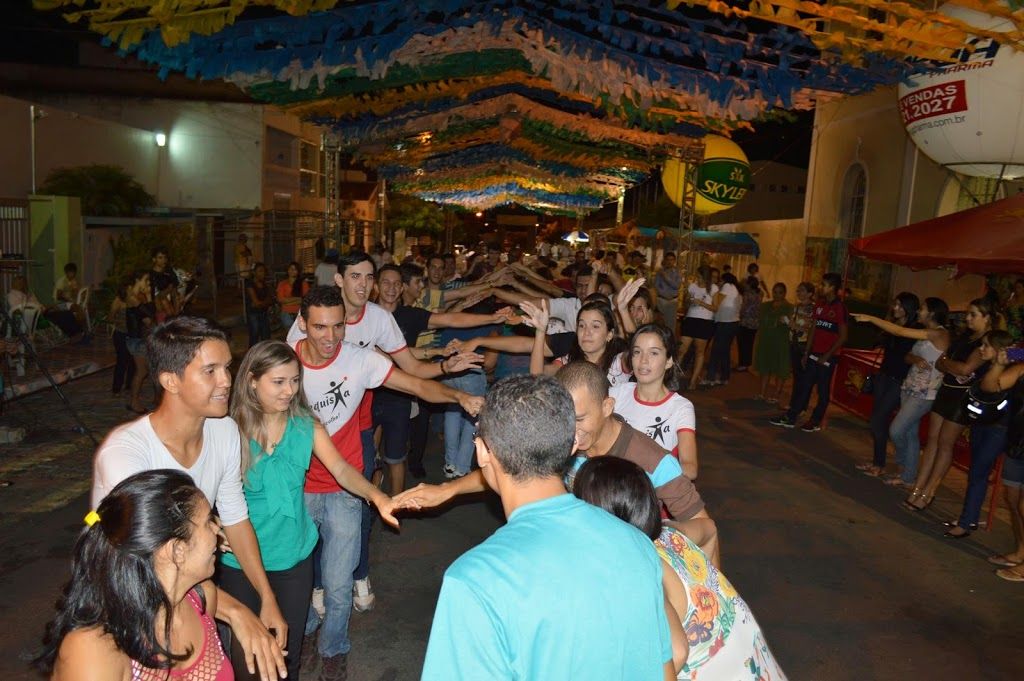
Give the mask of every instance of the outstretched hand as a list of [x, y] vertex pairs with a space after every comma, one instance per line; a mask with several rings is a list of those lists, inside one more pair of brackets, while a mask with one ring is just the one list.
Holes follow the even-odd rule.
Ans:
[[542, 299], [539, 307], [528, 301], [524, 301], [520, 303], [520, 307], [526, 315], [524, 323], [535, 328], [542, 333], [546, 331], [550, 317], [548, 299]]
[[484, 360], [484, 356], [473, 352], [460, 352], [451, 356], [444, 360], [446, 364], [445, 368], [448, 373], [458, 373], [473, 368], [479, 368]]
[[441, 505], [450, 499], [452, 495], [441, 485], [434, 485], [422, 483], [397, 495], [393, 499], [397, 508], [420, 510], [426, 508], [431, 508]]
[[645, 277], [639, 277], [626, 283], [616, 295], [616, 308], [624, 309], [628, 306], [630, 301], [634, 298], [638, 291], [646, 282]]

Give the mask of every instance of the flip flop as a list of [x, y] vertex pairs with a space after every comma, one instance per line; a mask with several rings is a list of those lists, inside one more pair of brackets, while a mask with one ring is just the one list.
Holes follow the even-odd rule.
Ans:
[[988, 557], [987, 560], [990, 564], [1003, 567], [1015, 567], [1022, 564], [1023, 561], [1012, 561], [1004, 555], [994, 555]]
[[889, 486], [900, 487], [908, 489], [912, 488], [913, 483], [905, 483], [899, 475], [891, 475], [884, 478], [883, 483]]
[[857, 468], [861, 473], [869, 477], [879, 478], [885, 473], [882, 469], [871, 466], [867, 468]]
[[1011, 568], [1002, 568], [995, 571], [996, 576], [1004, 580], [1014, 582], [1024, 582], [1024, 574], [1015, 571]]
[[869, 470], [876, 468], [876, 467], [873, 463], [869, 463], [865, 462], [865, 463], [856, 464], [855, 468], [860, 471], [864, 471]]

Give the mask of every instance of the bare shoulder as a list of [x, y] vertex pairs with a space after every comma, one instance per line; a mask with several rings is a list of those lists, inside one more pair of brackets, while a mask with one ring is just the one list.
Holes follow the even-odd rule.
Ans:
[[65, 637], [60, 647], [52, 678], [53, 681], [100, 681], [129, 680], [131, 676], [130, 660], [116, 645], [112, 637], [97, 626], [73, 631]]

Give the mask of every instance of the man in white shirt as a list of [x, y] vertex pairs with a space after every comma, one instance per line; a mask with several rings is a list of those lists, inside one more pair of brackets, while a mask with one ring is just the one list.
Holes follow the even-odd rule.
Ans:
[[[342, 342], [348, 332], [343, 297], [337, 287], [314, 287], [304, 298], [300, 308], [299, 324], [306, 337], [291, 343], [304, 369], [303, 388], [308, 402], [344, 459], [359, 470], [363, 467], [359, 406], [363, 396], [370, 390], [381, 386], [420, 397], [433, 403], [457, 403], [474, 416], [483, 404], [483, 398], [472, 396], [438, 382], [420, 379], [397, 368], [387, 357], [368, 348]], [[343, 490], [319, 462], [313, 461], [307, 474], [305, 487], [307, 508], [320, 529], [322, 542], [321, 560], [325, 610], [318, 647], [323, 663], [321, 678], [340, 678], [347, 670], [347, 655], [351, 648], [348, 627], [353, 601], [353, 573], [359, 560], [363, 502]], [[311, 611], [305, 631], [310, 637], [317, 628], [317, 616]]]
[[[419, 378], [430, 379], [453, 373], [457, 373], [482, 362], [482, 356], [471, 353], [456, 355], [438, 363], [420, 361], [413, 357], [393, 316], [376, 304], [368, 301], [374, 285], [376, 272], [372, 257], [362, 252], [353, 252], [340, 258], [334, 282], [341, 290], [346, 319], [344, 343], [370, 349], [376, 348], [387, 354], [396, 365], [405, 372]], [[362, 611], [371, 609], [375, 599], [368, 576], [368, 545], [372, 516], [367, 506], [364, 510], [360, 561], [355, 573], [356, 609]], [[372, 392], [366, 391], [358, 413], [363, 450], [364, 476], [371, 478], [375, 464], [375, 451], [373, 443]], [[306, 335], [297, 318], [287, 336], [287, 342], [293, 346]]]
[[246, 575], [261, 598], [260, 622], [250, 611], [225, 592], [220, 592], [218, 614], [229, 624], [244, 651], [251, 673], [258, 666], [264, 678], [271, 679], [286, 673], [282, 652], [287, 640], [287, 627], [264, 571], [257, 539], [249, 519], [240, 476], [240, 437], [236, 424], [227, 415], [231, 384], [231, 353], [224, 333], [207, 320], [194, 317], [178, 317], [154, 328], [147, 342], [150, 371], [164, 390], [158, 410], [111, 431], [95, 455], [92, 497], [93, 509], [110, 490], [127, 477], [145, 470], [171, 468], [187, 472], [219, 512], [225, 536]]

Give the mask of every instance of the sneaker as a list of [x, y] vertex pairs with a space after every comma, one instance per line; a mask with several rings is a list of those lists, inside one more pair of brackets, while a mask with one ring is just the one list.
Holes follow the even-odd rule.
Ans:
[[801, 426], [801, 431], [810, 433], [813, 432], [817, 432], [821, 430], [820, 424], [810, 421]]
[[449, 464], [445, 464], [443, 471], [446, 478], [450, 480], [459, 477], [458, 473], [454, 465]]
[[322, 621], [325, 616], [324, 589], [320, 588], [315, 588], [312, 592], [311, 605], [314, 610]]
[[347, 654], [340, 654], [334, 656], [322, 658], [322, 665], [318, 677], [318, 681], [347, 681], [348, 677], [347, 670]]
[[769, 419], [770, 424], [790, 429], [795, 427], [795, 423], [789, 420], [786, 415], [780, 415], [780, 416]]
[[319, 629], [310, 634], [303, 637], [302, 646], [300, 657], [300, 668], [303, 674], [307, 678], [312, 678], [316, 672], [316, 668], [321, 660], [318, 650], [318, 635]]
[[375, 600], [375, 596], [372, 589], [369, 578], [354, 580], [353, 589], [353, 607], [355, 611], [360, 612], [370, 611], [373, 608]]

